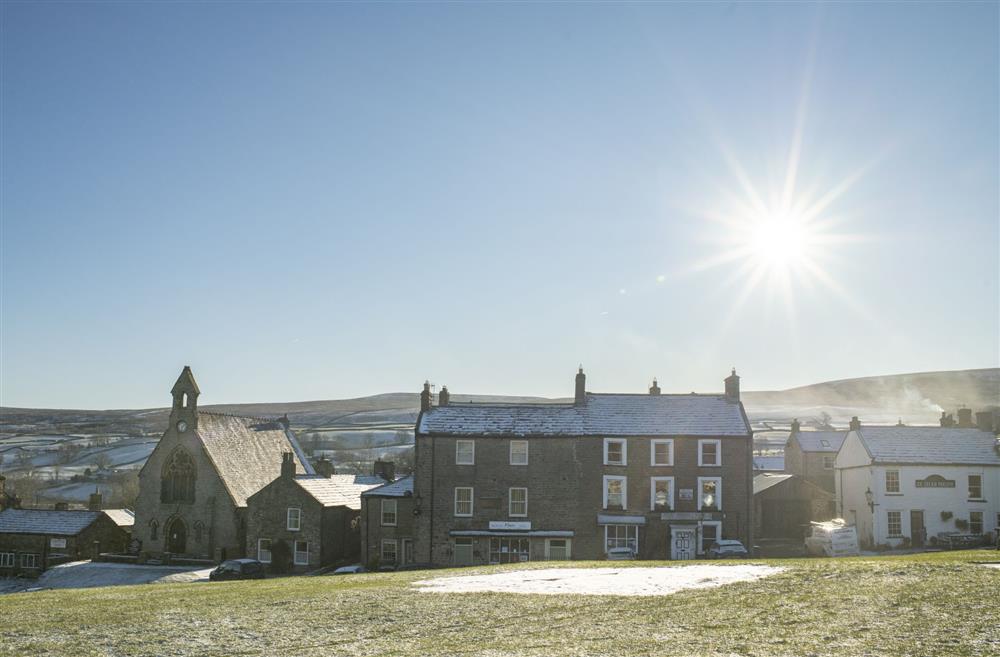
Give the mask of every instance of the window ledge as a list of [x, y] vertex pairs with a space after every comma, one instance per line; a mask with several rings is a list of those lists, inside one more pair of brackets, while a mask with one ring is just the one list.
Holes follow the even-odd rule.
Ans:
[[904, 494], [900, 492], [887, 492], [883, 495], [888, 496], [893, 496], [893, 497], [897, 496], [901, 497], [905, 495]]
[[980, 503], [986, 503], [987, 501], [986, 499], [982, 498], [971, 498], [967, 499], [967, 502]]

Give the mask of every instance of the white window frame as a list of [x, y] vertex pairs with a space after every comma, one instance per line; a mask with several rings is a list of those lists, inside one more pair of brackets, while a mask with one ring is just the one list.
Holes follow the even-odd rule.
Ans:
[[[301, 531], [301, 508], [289, 507], [286, 512], [286, 529], [289, 531]], [[293, 517], [295, 518], [294, 525], [293, 524]]]
[[[606, 555], [609, 548], [608, 547], [608, 531], [610, 527], [625, 527], [626, 538], [624, 539], [626, 543], [624, 547], [629, 547], [628, 542], [632, 539], [627, 535], [633, 531], [634, 531], [634, 551], [637, 555], [640, 537], [639, 536], [639, 525], [623, 524], [612, 524], [610, 525], [604, 525], [604, 551]], [[623, 546], [615, 546], [619, 548]]]
[[662, 481], [668, 482], [668, 502], [669, 510], [673, 510], [675, 508], [674, 497], [674, 491], [675, 489], [673, 476], [655, 476], [650, 478], [650, 511], [656, 511], [656, 483]]
[[572, 560], [572, 538], [547, 538], [545, 541], [545, 560], [552, 560], [551, 553], [551, 541], [561, 541], [565, 542], [565, 560]]
[[835, 463], [836, 455], [823, 455], [823, 470], [831, 470], [835, 469]]
[[608, 482], [615, 480], [621, 481], [622, 495], [622, 502], [621, 507], [623, 510], [628, 508], [627, 499], [627, 476], [619, 475], [603, 475], [603, 508], [608, 509]]
[[[970, 500], [983, 500], [983, 488], [984, 478], [982, 473], [969, 473], [967, 476], [968, 498]], [[972, 494], [971, 477], [979, 477], [979, 496], [973, 496]]]
[[706, 554], [709, 546], [704, 546], [704, 535], [703, 528], [707, 526], [714, 526], [716, 529], [716, 536], [715, 541], [722, 540], [722, 521], [702, 521], [698, 532], [697, 533], [697, 544], [698, 554]]
[[[974, 510], [969, 512], [969, 533], [975, 535], [982, 535], [986, 533], [985, 513], [982, 511]], [[979, 519], [978, 523], [979, 527], [978, 526], [979, 531], [977, 532], [973, 530], [973, 514], [978, 514]]]
[[[272, 558], [271, 543], [271, 539], [267, 538], [258, 538], [257, 555], [257, 560], [261, 562], [261, 563], [270, 564]], [[262, 546], [263, 542], [267, 542], [268, 548], [264, 550]], [[264, 558], [264, 553], [267, 552], [267, 559]]]
[[[399, 563], [399, 558], [398, 545], [396, 539], [383, 539], [381, 543], [379, 556], [382, 563]], [[391, 546], [394, 557], [391, 561], [386, 558], [386, 546]]]
[[703, 505], [703, 483], [712, 481], [716, 482], [716, 502], [713, 508], [718, 511], [722, 511], [722, 477], [698, 477], [697, 500], [697, 508], [700, 512], [705, 509]]
[[[901, 485], [900, 470], [885, 470], [884, 475], [884, 482], [885, 492], [888, 494], [901, 494]], [[889, 484], [889, 476], [891, 473], [895, 475], [895, 489], [891, 491]]]
[[[650, 465], [654, 467], [669, 467], [674, 465], [674, 443], [673, 439], [655, 439], [650, 441]], [[666, 463], [659, 463], [656, 459], [656, 446], [666, 444], [668, 448], [668, 459]]]
[[[295, 540], [293, 543], [293, 561], [294, 565], [309, 565], [309, 559], [310, 547], [309, 542]], [[306, 548], [304, 552], [299, 551], [298, 547], [300, 543], [305, 543]], [[304, 560], [300, 560], [300, 555], [304, 554]]]
[[[603, 465], [622, 466], [627, 466], [628, 462], [627, 451], [628, 439], [618, 438], [605, 438], [603, 442]], [[621, 452], [621, 462], [609, 462], [608, 455], [608, 448], [611, 443], [620, 443], [622, 447]]]
[[[886, 532], [887, 538], [903, 538], [903, 512], [900, 510], [886, 510]], [[898, 514], [899, 518], [899, 534], [892, 534], [891, 531], [892, 522], [890, 518], [892, 514]]]
[[13, 568], [16, 560], [14, 552], [0, 552], [0, 568]]
[[[398, 505], [396, 499], [382, 499], [380, 506], [380, 526], [396, 526], [398, 519]], [[391, 514], [391, 522], [387, 520], [387, 515]], [[391, 511], [386, 508], [391, 506]]]
[[[528, 465], [529, 459], [529, 442], [526, 440], [511, 440], [509, 448], [509, 464], [513, 466], [524, 466]], [[515, 444], [523, 445], [524, 449], [524, 458], [523, 462], [519, 462], [515, 461], [514, 454], [515, 454], [514, 449]]]
[[[459, 517], [471, 517], [474, 513], [474, 487], [454, 487], [454, 516]], [[469, 500], [468, 498], [469, 509], [469, 513], [459, 513], [459, 491], [469, 491]]]
[[21, 568], [28, 568], [37, 569], [39, 568], [38, 561], [38, 553], [21, 553]]
[[[698, 444], [698, 467], [722, 467], [722, 441], [719, 439], [699, 439]], [[713, 443], [716, 447], [716, 463], [710, 464], [705, 463], [703, 457], [704, 445]]]
[[[460, 439], [455, 441], [455, 465], [475, 465], [475, 441], [468, 439]], [[468, 446], [471, 451], [471, 456], [469, 460], [461, 460], [460, 455], [462, 446]]]
[[[528, 489], [525, 487], [512, 487], [508, 489], [508, 515], [511, 517], [528, 517]], [[523, 491], [524, 495], [523, 499], [524, 513], [514, 513], [514, 506], [515, 502], [514, 497], [514, 491]]]

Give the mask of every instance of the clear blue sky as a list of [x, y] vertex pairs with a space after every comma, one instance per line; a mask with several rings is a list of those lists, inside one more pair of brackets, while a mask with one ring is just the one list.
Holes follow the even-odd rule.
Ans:
[[[4, 3], [2, 7], [2, 405], [96, 408], [163, 406], [182, 365], [192, 365], [207, 403], [326, 399], [419, 388], [425, 377], [456, 392], [570, 396], [576, 366], [583, 362], [593, 391], [639, 391], [656, 375], [664, 391], [719, 391], [731, 365], [739, 368], [746, 389], [775, 389], [839, 378], [900, 372], [997, 366], [1000, 359], [998, 3], [783, 5], [456, 4]], [[785, 290], [747, 282], [747, 257], [702, 266], [740, 243], [738, 200], [785, 181], [793, 151], [796, 196], [822, 199], [827, 239], [791, 272]]]

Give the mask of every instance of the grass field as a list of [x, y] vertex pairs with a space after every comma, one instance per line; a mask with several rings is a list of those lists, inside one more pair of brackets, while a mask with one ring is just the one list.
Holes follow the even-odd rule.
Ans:
[[[492, 593], [444, 594], [416, 592], [409, 584], [433, 576], [480, 573], [499, 569], [548, 567], [551, 563], [464, 570], [282, 579], [212, 584], [154, 585], [0, 595], [0, 655], [180, 655], [184, 656], [299, 655], [833, 655], [1000, 655], [1000, 571], [973, 563], [998, 559], [994, 551], [968, 551], [896, 557], [762, 561], [788, 570], [764, 580], [653, 597], [557, 596]], [[573, 563], [585, 569], [608, 562]], [[674, 564], [634, 563], [642, 566]]]

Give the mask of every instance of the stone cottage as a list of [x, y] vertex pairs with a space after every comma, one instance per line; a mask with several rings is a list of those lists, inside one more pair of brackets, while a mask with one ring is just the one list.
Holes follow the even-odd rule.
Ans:
[[362, 511], [361, 556], [362, 563], [369, 564], [377, 563], [383, 566], [400, 566], [414, 563], [414, 548], [415, 524], [413, 494], [413, 475], [408, 475], [388, 484], [368, 490], [362, 494]]
[[95, 558], [100, 552], [123, 552], [126, 548], [129, 536], [112, 515], [122, 510], [103, 511], [97, 510], [53, 510], [9, 508], [0, 512], [0, 575], [37, 574], [53, 565], [74, 560]]

